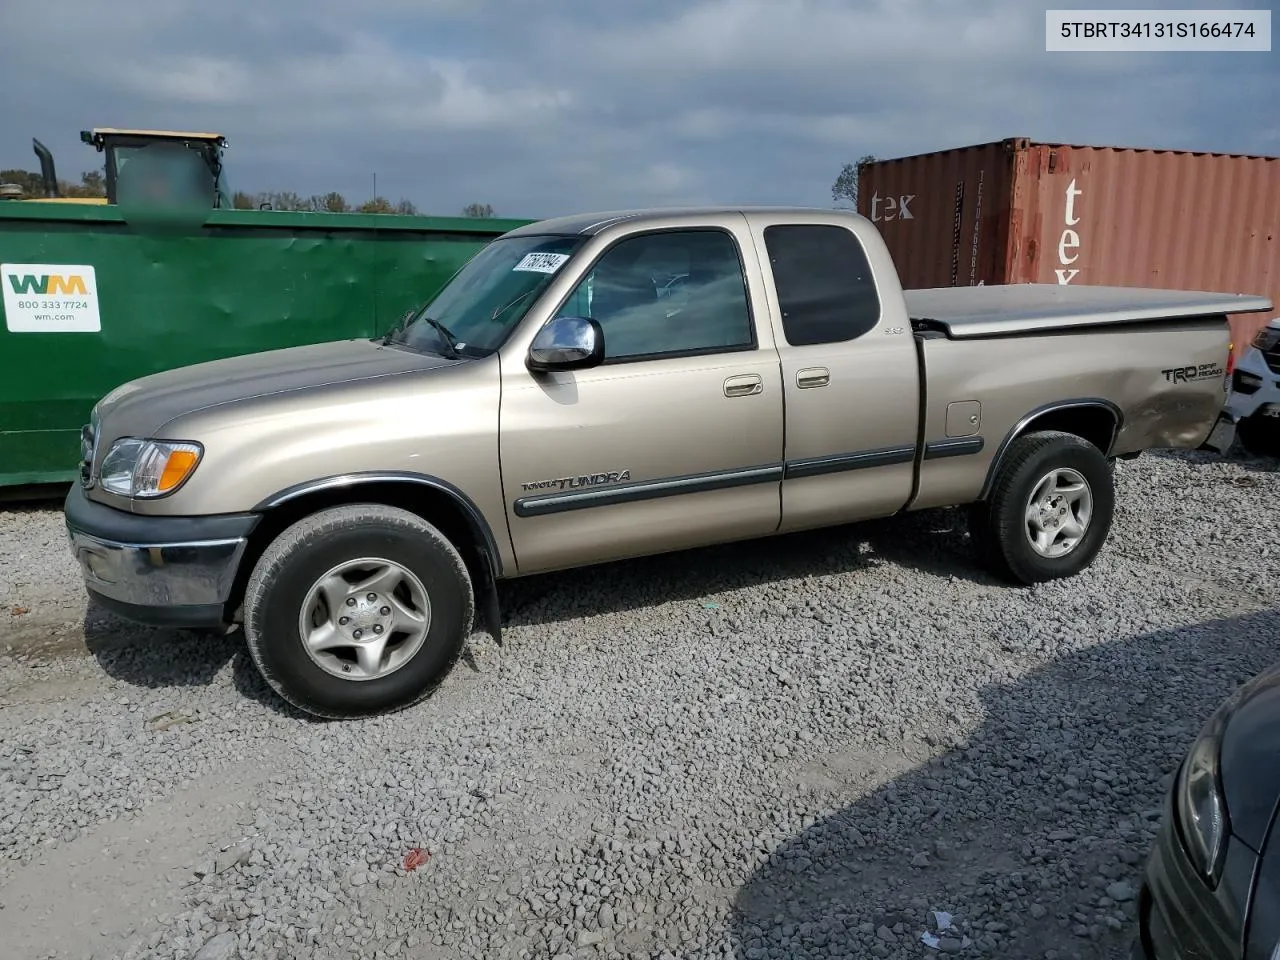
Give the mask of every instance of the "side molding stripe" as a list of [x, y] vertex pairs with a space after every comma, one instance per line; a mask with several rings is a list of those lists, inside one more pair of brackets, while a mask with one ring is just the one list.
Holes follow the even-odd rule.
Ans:
[[915, 446], [884, 448], [826, 457], [812, 458], [790, 461], [785, 464], [785, 479], [798, 479], [849, 471], [911, 462], [915, 455]]
[[984, 447], [984, 439], [978, 435], [974, 437], [949, 439], [926, 443], [924, 451], [924, 459], [928, 460], [978, 454]]
[[[917, 447], [905, 445], [824, 457], [809, 458], [736, 470], [722, 471], [602, 487], [582, 491], [564, 492], [516, 499], [513, 506], [515, 516], [523, 518], [544, 516], [593, 507], [614, 505], [786, 480], [795, 480], [851, 471], [914, 462]], [[926, 446], [925, 459], [976, 454], [983, 449], [983, 438], [976, 437], [934, 442]]]
[[583, 492], [561, 493], [519, 499], [514, 502], [514, 512], [519, 517], [533, 517], [598, 506], [612, 505], [777, 481], [782, 479], [783, 467], [780, 463], [739, 470], [723, 471], [599, 488]]

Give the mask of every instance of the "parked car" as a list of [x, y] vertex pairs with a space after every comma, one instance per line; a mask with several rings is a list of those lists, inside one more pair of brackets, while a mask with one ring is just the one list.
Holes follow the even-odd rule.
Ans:
[[1142, 960], [1194, 960], [1271, 960], [1280, 955], [1280, 838], [1274, 829], [1280, 795], [1280, 667], [1272, 667], [1236, 690], [1209, 718], [1180, 765], [1166, 797], [1160, 832], [1148, 859], [1139, 899], [1139, 933], [1131, 953]]
[[[1271, 309], [1267, 298], [1180, 291], [1022, 285], [903, 292], [883, 241], [872, 223], [851, 212], [780, 209], [602, 213], [544, 221], [509, 231], [472, 258], [416, 317], [382, 339], [341, 341], [195, 365], [126, 383], [98, 402], [83, 437], [82, 481], [66, 497], [66, 523], [90, 593], [111, 608], [140, 621], [195, 626], [242, 623], [250, 652], [267, 681], [290, 702], [320, 716], [350, 716], [404, 707], [425, 696], [453, 665], [477, 616], [499, 637], [496, 580], [947, 505], [968, 505], [973, 537], [992, 570], [1023, 585], [1073, 575], [1094, 561], [1111, 526], [1114, 492], [1109, 460], [1157, 447], [1226, 449], [1234, 429], [1224, 414], [1229, 313]], [[658, 298], [657, 282], [685, 272], [680, 298]]]
[[1274, 320], [1259, 332], [1234, 370], [1232, 382], [1232, 391], [1227, 403], [1228, 412], [1237, 419], [1237, 430], [1242, 446], [1254, 455], [1275, 457], [1280, 456], [1280, 319]]

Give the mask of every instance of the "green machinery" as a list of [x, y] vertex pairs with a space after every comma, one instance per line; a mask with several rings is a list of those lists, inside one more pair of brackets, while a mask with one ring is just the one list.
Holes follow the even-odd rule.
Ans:
[[222, 160], [227, 138], [218, 133], [128, 129], [100, 127], [80, 132], [81, 140], [103, 154], [105, 197], [61, 197], [52, 153], [38, 140], [33, 139], [33, 149], [40, 161], [44, 196], [27, 202], [50, 202], [98, 205], [157, 202], [208, 208], [230, 208], [233, 201], [227, 188]]

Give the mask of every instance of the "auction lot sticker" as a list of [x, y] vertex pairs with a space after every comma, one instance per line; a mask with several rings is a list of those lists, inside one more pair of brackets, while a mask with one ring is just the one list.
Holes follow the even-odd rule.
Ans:
[[0, 264], [0, 277], [7, 331], [18, 333], [71, 333], [100, 332], [101, 326], [95, 270], [92, 265], [46, 264]]
[[569, 255], [545, 252], [530, 252], [513, 269], [513, 271], [528, 272], [536, 272], [550, 274], [555, 273], [565, 261], [569, 260]]

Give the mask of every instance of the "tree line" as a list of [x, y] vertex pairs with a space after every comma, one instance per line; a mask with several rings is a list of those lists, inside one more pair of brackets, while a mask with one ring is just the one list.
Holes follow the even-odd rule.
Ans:
[[[353, 205], [342, 193], [332, 192], [305, 197], [292, 191], [272, 191], [257, 193], [238, 191], [233, 194], [233, 206], [237, 209], [263, 209], [323, 212], [348, 212], [417, 215], [419, 210], [410, 200], [402, 199], [395, 204], [380, 196]], [[856, 210], [860, 166], [878, 159], [867, 153], [854, 162], [844, 164], [831, 188], [833, 203], [850, 203]], [[63, 197], [105, 197], [104, 175], [99, 171], [88, 171], [82, 174], [80, 183], [58, 182]], [[11, 183], [21, 187], [25, 197], [43, 197], [43, 183], [39, 174], [23, 170], [0, 170], [0, 183]], [[470, 203], [461, 212], [461, 216], [473, 218], [492, 218], [497, 215], [490, 204]]]
[[834, 182], [831, 189], [833, 203], [848, 202], [856, 211], [857, 205], [859, 177], [860, 168], [864, 165], [878, 160], [874, 155], [868, 154], [862, 156], [854, 163], [845, 163]]
[[[339, 191], [305, 197], [292, 191], [271, 191], [252, 194], [237, 190], [233, 195], [233, 207], [237, 209], [265, 209], [294, 211], [343, 213], [347, 212], [410, 215], [419, 215], [420, 211], [411, 201], [402, 198], [395, 204], [380, 195], [357, 204], [350, 203]], [[490, 204], [470, 203], [461, 212], [462, 216], [472, 218], [492, 218], [497, 215]]]
[[[419, 215], [419, 210], [410, 200], [403, 199], [393, 203], [381, 195], [359, 203], [351, 203], [342, 193], [332, 192], [305, 197], [293, 191], [270, 191], [255, 193], [236, 191], [233, 195], [233, 207], [237, 209], [263, 209], [318, 212], [344, 212]], [[59, 192], [62, 197], [77, 198], [106, 197], [104, 173], [93, 170], [84, 172], [79, 183], [59, 179]], [[24, 199], [44, 198], [44, 183], [39, 173], [18, 169], [0, 170], [0, 184], [14, 184], [21, 188]], [[490, 204], [470, 203], [461, 212], [462, 216], [472, 218], [492, 218], [497, 215]]]
[[[94, 170], [83, 173], [79, 184], [59, 179], [58, 184], [61, 196], [80, 198], [105, 197], [105, 178], [103, 172]], [[44, 197], [44, 184], [40, 173], [17, 169], [0, 170], [0, 184], [14, 184], [21, 187], [24, 199]]]

